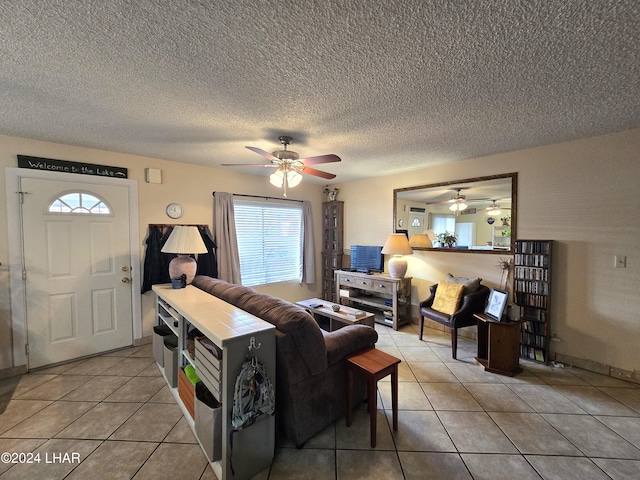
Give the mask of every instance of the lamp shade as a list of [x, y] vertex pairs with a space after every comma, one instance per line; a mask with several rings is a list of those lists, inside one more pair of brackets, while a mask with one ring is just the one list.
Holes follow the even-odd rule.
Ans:
[[179, 255], [172, 259], [169, 264], [169, 275], [172, 281], [173, 288], [180, 288], [192, 282], [195, 276], [197, 269], [197, 263], [189, 254], [196, 254], [207, 253], [207, 249], [197, 227], [193, 226], [175, 226], [165, 244], [161, 250], [164, 253], [174, 253]]
[[192, 254], [207, 253], [207, 249], [196, 226], [175, 226], [165, 244], [161, 250], [164, 253], [187, 254]]
[[413, 234], [410, 239], [409, 243], [412, 248], [432, 248], [433, 245], [431, 240], [426, 233], [421, 233], [419, 234]]
[[389, 236], [386, 241], [382, 249], [382, 254], [395, 255], [409, 255], [413, 253], [412, 249], [409, 243], [407, 236], [403, 233], [397, 233]]
[[281, 188], [283, 185], [284, 179], [284, 175], [283, 170], [279, 169], [270, 175], [270, 183], [276, 187]]
[[408, 239], [405, 234], [393, 234], [388, 237], [382, 249], [383, 254], [393, 255], [388, 264], [390, 276], [393, 278], [402, 278], [405, 276], [407, 269], [407, 261], [401, 256], [413, 254], [413, 252]]
[[293, 170], [289, 170], [287, 173], [287, 182], [288, 186], [292, 188], [301, 183], [302, 177], [297, 171]]
[[466, 209], [468, 206], [467, 204], [460, 200], [461, 201], [457, 201], [450, 206], [449, 209], [455, 212], [458, 212]]
[[426, 230], [422, 233], [418, 234], [413, 234], [410, 239], [409, 243], [412, 248], [422, 247], [423, 248], [433, 248], [433, 242], [437, 241], [437, 237], [433, 230]]

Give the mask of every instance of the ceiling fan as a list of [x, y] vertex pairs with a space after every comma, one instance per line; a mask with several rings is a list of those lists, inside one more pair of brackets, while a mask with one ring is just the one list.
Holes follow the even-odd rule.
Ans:
[[449, 209], [453, 211], [456, 216], [463, 210], [465, 210], [468, 206], [466, 201], [466, 196], [460, 194], [462, 188], [456, 188], [456, 195], [451, 198], [447, 203], [451, 203]]
[[288, 136], [279, 136], [278, 139], [283, 147], [279, 150], [269, 153], [259, 148], [247, 146], [244, 147], [268, 159], [271, 163], [251, 164], [221, 164], [224, 166], [255, 166], [271, 168], [276, 168], [275, 172], [270, 175], [270, 183], [279, 188], [284, 188], [283, 196], [287, 197], [287, 187], [292, 188], [296, 186], [301, 182], [302, 178], [301, 174], [307, 174], [327, 179], [334, 179], [336, 175], [309, 167], [309, 165], [337, 162], [341, 161], [340, 157], [334, 154], [329, 154], [310, 157], [300, 159], [298, 153], [286, 149], [292, 143], [292, 137]]
[[459, 212], [467, 208], [468, 204], [466, 200], [466, 196], [461, 194], [461, 191], [469, 187], [460, 187], [449, 190], [456, 192], [455, 195], [451, 196], [448, 200], [442, 200], [431, 202], [426, 202], [427, 205], [450, 204], [449, 209], [453, 211], [456, 216]]
[[484, 209], [487, 210], [487, 215], [494, 216], [500, 215], [503, 212], [500, 210], [511, 210], [511, 208], [507, 207], [500, 207], [500, 205], [496, 203], [498, 199], [492, 199], [492, 204]]
[[466, 195], [461, 194], [462, 191], [471, 188], [469, 187], [457, 187], [449, 190], [456, 193], [448, 199], [430, 202], [426, 202], [427, 205], [450, 204], [449, 209], [454, 212], [456, 216], [460, 214], [460, 212], [468, 208], [469, 204], [479, 202], [490, 200], [489, 198], [481, 198], [467, 199]]

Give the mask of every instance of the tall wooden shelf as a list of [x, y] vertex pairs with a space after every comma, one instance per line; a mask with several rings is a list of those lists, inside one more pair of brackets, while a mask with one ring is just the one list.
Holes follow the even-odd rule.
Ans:
[[514, 270], [514, 289], [515, 303], [520, 306], [521, 318], [521, 338], [520, 357], [547, 364], [549, 360], [551, 289], [552, 246], [553, 240], [516, 240], [515, 245]]
[[344, 202], [340, 201], [323, 202], [323, 234], [322, 259], [322, 295], [323, 299], [334, 302], [338, 301], [335, 294], [334, 272], [342, 267], [342, 263], [344, 247], [343, 242]]

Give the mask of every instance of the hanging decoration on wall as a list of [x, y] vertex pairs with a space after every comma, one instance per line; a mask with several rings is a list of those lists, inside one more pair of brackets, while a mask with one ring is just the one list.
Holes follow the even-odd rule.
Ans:
[[129, 177], [127, 168], [68, 161], [21, 155], [17, 155], [18, 163], [18, 168], [24, 168], [54, 172], [101, 176], [125, 179]]

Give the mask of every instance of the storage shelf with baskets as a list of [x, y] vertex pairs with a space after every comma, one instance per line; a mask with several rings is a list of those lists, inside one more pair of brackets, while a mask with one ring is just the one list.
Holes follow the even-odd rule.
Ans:
[[[259, 348], [258, 354], [270, 377], [275, 378], [275, 326], [190, 285], [181, 289], [174, 289], [169, 285], [154, 285], [158, 327], [167, 326], [171, 331], [166, 333], [178, 337], [170, 351], [161, 347], [160, 355], [156, 357], [156, 341], [158, 336], [154, 327], [154, 356], [188, 424], [206, 455], [217, 478], [223, 480], [252, 478], [271, 465], [275, 449], [275, 416], [269, 416], [234, 433], [233, 440], [233, 472], [231, 466], [232, 446], [229, 439], [233, 428], [231, 421], [235, 381], [250, 348]], [[206, 406], [197, 395], [204, 390], [217, 402], [215, 407]], [[197, 378], [193, 381], [183, 369], [189, 365], [193, 366]], [[194, 335], [194, 328], [200, 335]]]

